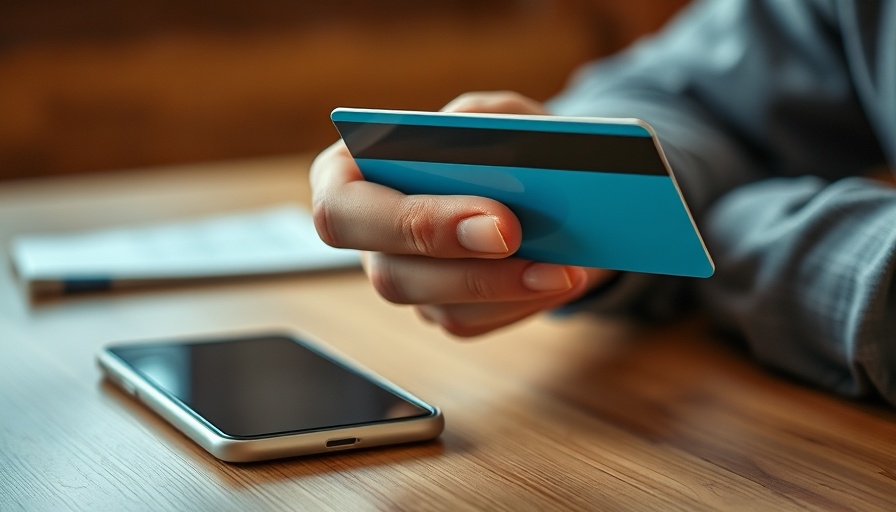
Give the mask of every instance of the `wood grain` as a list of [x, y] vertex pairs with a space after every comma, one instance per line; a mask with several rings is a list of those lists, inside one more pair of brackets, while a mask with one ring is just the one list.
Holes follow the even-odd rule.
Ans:
[[[762, 369], [738, 348], [718, 340], [698, 316], [665, 326], [642, 326], [586, 316], [540, 317], [475, 341], [458, 341], [419, 321], [410, 310], [380, 300], [358, 270], [31, 300], [22, 294], [3, 253], [0, 270], [0, 510], [261, 510], [891, 510], [896, 502], [896, 412], [880, 403], [845, 401]], [[295, 327], [315, 333], [345, 353], [443, 408], [448, 425], [438, 442], [257, 464], [234, 465], [218, 462], [149, 411], [101, 380], [92, 356], [105, 341], [218, 332], [242, 332], [273, 327]], [[306, 155], [286, 158], [0, 183], [0, 239], [5, 247], [14, 233], [71, 230], [159, 220], [308, 199]]]

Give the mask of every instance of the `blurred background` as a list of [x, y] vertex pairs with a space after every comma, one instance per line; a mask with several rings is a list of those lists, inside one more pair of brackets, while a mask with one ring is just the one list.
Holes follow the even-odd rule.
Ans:
[[338, 137], [327, 116], [335, 106], [436, 110], [460, 93], [471, 90], [513, 89], [543, 101], [559, 91], [575, 68], [586, 61], [615, 52], [662, 26], [687, 0], [442, 0], [434, 3], [415, 0], [331, 0], [325, 1], [243, 0], [1, 0], [0, 5], [0, 179], [7, 179], [319, 151]]

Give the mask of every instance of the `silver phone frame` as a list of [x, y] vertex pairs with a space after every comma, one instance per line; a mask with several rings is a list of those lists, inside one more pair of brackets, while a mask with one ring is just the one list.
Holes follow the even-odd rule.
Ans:
[[[444, 419], [440, 409], [426, 402], [305, 332], [290, 329], [249, 333], [233, 333], [110, 343], [103, 346], [96, 356], [96, 361], [106, 379], [156, 413], [215, 457], [226, 462], [240, 463], [333, 452], [430, 440], [439, 436], [444, 428]], [[386, 422], [275, 435], [250, 439], [236, 438], [224, 434], [181, 401], [157, 387], [112, 353], [109, 349], [116, 346], [140, 345], [154, 343], [199, 343], [266, 336], [284, 336], [294, 339], [380, 386], [429, 411], [429, 415], [415, 418], [391, 420]], [[357, 439], [353, 444], [338, 446], [327, 446], [328, 442], [351, 439]]]

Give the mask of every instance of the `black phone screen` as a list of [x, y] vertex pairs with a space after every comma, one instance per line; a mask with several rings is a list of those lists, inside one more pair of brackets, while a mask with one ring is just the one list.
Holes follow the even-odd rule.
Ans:
[[273, 335], [269, 336], [214, 341], [111, 346], [110, 351], [159, 389], [177, 399], [225, 435], [240, 438], [250, 438], [359, 425], [432, 415], [432, 411], [358, 374], [314, 349], [288, 336]]

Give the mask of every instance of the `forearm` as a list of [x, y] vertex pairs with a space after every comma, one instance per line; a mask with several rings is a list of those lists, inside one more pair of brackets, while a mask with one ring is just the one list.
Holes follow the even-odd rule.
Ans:
[[896, 405], [896, 206], [896, 189], [871, 180], [851, 178], [829, 183], [816, 178], [770, 179], [732, 192], [717, 203], [707, 217], [705, 236], [718, 264], [716, 276], [700, 284], [701, 298], [716, 320], [742, 336], [760, 360], [843, 395], [860, 396], [875, 390]]
[[[753, 0], [727, 0], [695, 3], [663, 33], [614, 58], [583, 68], [565, 92], [547, 105], [554, 113], [566, 115], [640, 117], [653, 125], [699, 228], [703, 231], [707, 213], [718, 198], [746, 184], [775, 176], [815, 174], [830, 179], [858, 174], [883, 161], [881, 150], [855, 97], [838, 42], [826, 31], [824, 23], [807, 23], [831, 15], [820, 7], [821, 2], [784, 2]], [[588, 303], [591, 309], [611, 313], [626, 312], [662, 318], [675, 314], [690, 282], [662, 276], [628, 275]]]

